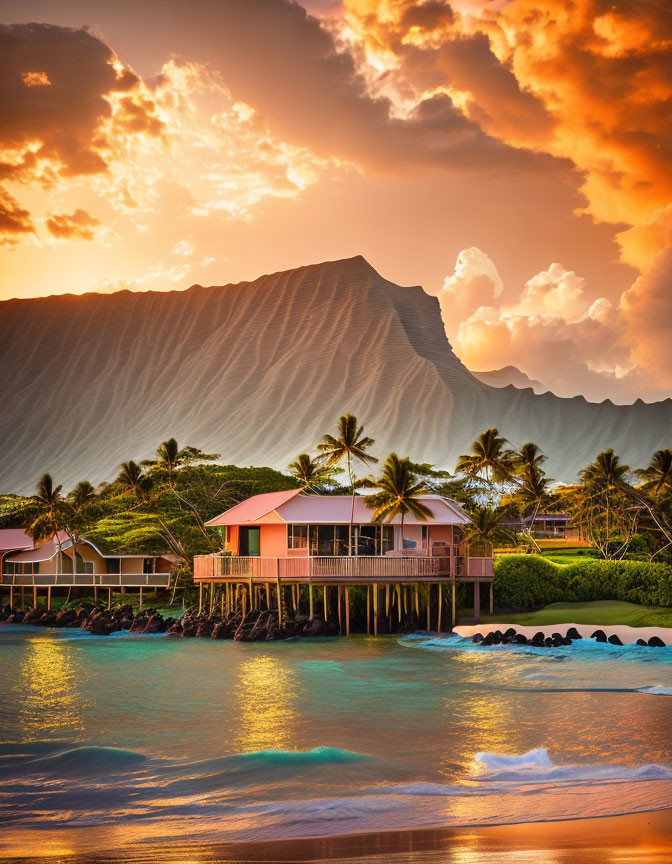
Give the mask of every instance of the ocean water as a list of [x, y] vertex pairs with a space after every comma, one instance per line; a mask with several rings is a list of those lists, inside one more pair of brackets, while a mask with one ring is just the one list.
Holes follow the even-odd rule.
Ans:
[[122, 635], [95, 638], [83, 632], [4, 626], [0, 628], [0, 856], [40, 855], [53, 861], [115, 850], [111, 860], [137, 860], [138, 850], [176, 843], [211, 847], [285, 840], [572, 819], [660, 810], [672, 806], [672, 648], [618, 647], [586, 641], [555, 649], [506, 646], [479, 647], [458, 637], [365, 638], [249, 644]]

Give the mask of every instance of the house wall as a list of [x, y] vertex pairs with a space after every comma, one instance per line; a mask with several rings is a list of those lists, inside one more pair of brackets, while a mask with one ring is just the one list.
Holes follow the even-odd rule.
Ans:
[[227, 535], [226, 548], [235, 555], [239, 554], [239, 535], [238, 526], [232, 525], [234, 526], [227, 526]]
[[430, 531], [430, 543], [452, 543], [453, 537], [453, 525], [432, 525]]
[[[45, 561], [39, 562], [39, 568], [38, 572], [41, 574], [50, 575], [57, 573], [58, 559], [58, 555], [54, 555], [51, 559]], [[62, 552], [61, 558], [60, 573], [72, 573], [72, 560], [66, 552]]]
[[[85, 562], [93, 562], [93, 573], [106, 573], [107, 569], [105, 560], [94, 548], [87, 544], [82, 543], [77, 546], [77, 552]], [[68, 572], [72, 572], [72, 549], [65, 553], [69, 557], [70, 568]]]
[[137, 557], [121, 558], [121, 574], [143, 574], [143, 567], [144, 557], [152, 557], [150, 556], [140, 556]]
[[260, 535], [260, 553], [262, 557], [287, 557], [288, 553], [287, 544], [287, 527], [285, 523], [279, 524], [262, 525]]

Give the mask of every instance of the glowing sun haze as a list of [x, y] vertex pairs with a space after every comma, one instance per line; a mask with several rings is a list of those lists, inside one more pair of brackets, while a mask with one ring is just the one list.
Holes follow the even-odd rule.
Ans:
[[672, 17], [667, 0], [452, 0], [307, 0], [302, 5], [288, 0], [121, 0], [91, 4], [82, 0], [0, 0], [0, 298], [30, 297], [69, 292], [183, 289], [194, 283], [223, 284], [313, 262], [362, 254], [386, 277], [403, 284], [421, 284], [440, 299], [446, 330], [457, 353], [472, 370], [514, 365], [558, 394], [619, 401], [663, 398], [672, 394]]

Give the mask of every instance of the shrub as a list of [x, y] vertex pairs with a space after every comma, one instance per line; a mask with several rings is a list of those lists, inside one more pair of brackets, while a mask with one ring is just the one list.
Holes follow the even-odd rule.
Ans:
[[587, 602], [605, 600], [615, 600], [653, 606], [672, 606], [672, 565], [646, 561], [613, 561], [589, 560], [569, 565], [556, 565], [540, 556], [525, 555], [501, 558], [495, 562], [494, 593], [496, 605], [507, 608], [532, 608], [556, 602]]
[[536, 607], [564, 600], [559, 574], [561, 568], [541, 556], [535, 555], [508, 555], [496, 560], [494, 571], [494, 597], [497, 605], [509, 608], [525, 608]]

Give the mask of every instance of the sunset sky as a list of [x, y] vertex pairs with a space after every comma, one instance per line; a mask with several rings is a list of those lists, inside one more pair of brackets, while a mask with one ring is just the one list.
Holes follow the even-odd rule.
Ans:
[[440, 298], [446, 329], [455, 351], [470, 369], [486, 370], [513, 364], [557, 393], [626, 402], [672, 397], [672, 14], [668, 0], [423, 0], [312, 0], [301, 5], [287, 0], [0, 0], [0, 299], [68, 293], [187, 289], [192, 284], [226, 284], [305, 264], [362, 254], [386, 279], [422, 287]]

